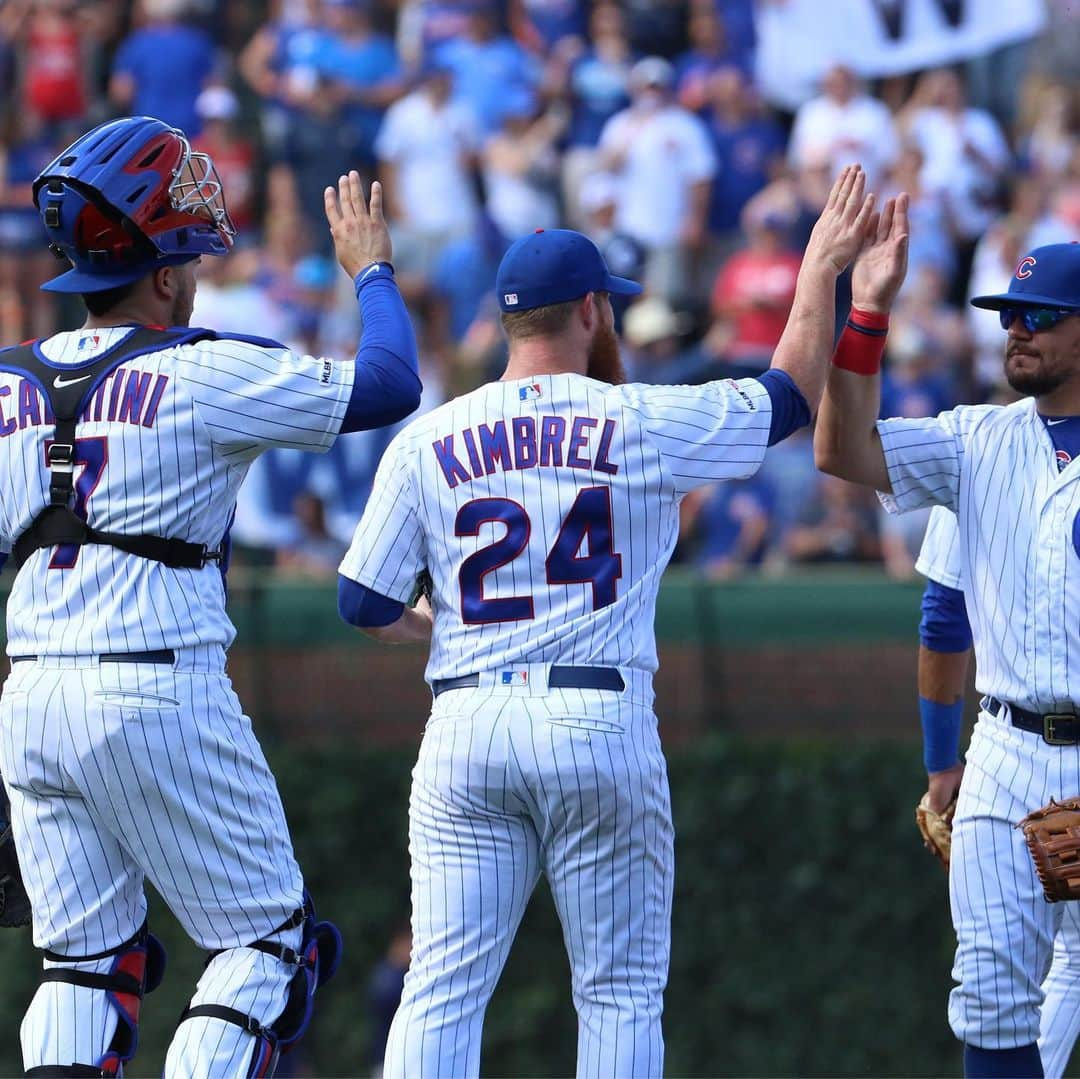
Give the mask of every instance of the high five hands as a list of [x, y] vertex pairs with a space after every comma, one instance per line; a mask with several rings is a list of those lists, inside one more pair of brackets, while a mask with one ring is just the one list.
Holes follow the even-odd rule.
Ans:
[[888, 200], [881, 214], [875, 213], [875, 195], [865, 192], [866, 176], [860, 164], [845, 166], [834, 183], [825, 206], [811, 234], [804, 258], [821, 262], [838, 274], [855, 258], [852, 280], [853, 302], [858, 308], [884, 312], [889, 310], [906, 273], [908, 237], [908, 196], [904, 193]]
[[353, 277], [371, 263], [391, 260], [392, 251], [389, 233], [383, 214], [381, 185], [376, 181], [371, 184], [370, 203], [365, 202], [360, 177], [355, 169], [347, 175], [340, 176], [337, 187], [328, 186], [324, 192], [325, 213], [331, 232], [338, 261], [349, 276]]

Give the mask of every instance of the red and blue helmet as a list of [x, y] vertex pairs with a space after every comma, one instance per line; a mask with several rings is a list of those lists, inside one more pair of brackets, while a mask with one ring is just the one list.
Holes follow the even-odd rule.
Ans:
[[54, 251], [68, 258], [73, 268], [41, 286], [49, 291], [91, 293], [130, 283], [159, 267], [187, 262], [201, 255], [224, 255], [232, 245], [235, 229], [226, 209], [220, 180], [209, 155], [193, 152], [185, 133], [151, 117], [127, 117], [100, 125], [77, 140], [44, 169], [33, 183], [33, 197]]

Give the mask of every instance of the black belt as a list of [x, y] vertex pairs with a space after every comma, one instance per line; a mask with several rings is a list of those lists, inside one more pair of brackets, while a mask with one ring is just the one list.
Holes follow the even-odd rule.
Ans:
[[[102, 663], [132, 663], [171, 664], [175, 662], [175, 652], [171, 649], [161, 649], [142, 652], [126, 652], [101, 654], [96, 657]], [[30, 661], [36, 661], [39, 657], [35, 655], [18, 655], [8, 657], [11, 663]]]
[[[547, 683], [548, 688], [566, 688], [622, 691], [626, 687], [618, 668], [606, 667], [576, 666], [554, 665], [550, 668]], [[434, 696], [453, 689], [478, 687], [480, 678], [478, 673], [447, 679], [435, 679], [431, 685]]]
[[1007, 707], [1012, 725], [1023, 730], [1041, 735], [1048, 744], [1062, 746], [1080, 744], [1080, 714], [1072, 713], [1052, 713], [1044, 714], [1033, 712], [1012, 704], [1007, 704], [994, 697], [987, 697], [984, 705], [987, 712], [996, 718], [1000, 717], [1003, 710]]

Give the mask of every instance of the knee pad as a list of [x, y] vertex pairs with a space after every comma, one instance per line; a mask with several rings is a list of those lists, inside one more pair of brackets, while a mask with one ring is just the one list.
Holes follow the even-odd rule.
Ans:
[[115, 948], [88, 956], [72, 957], [46, 951], [45, 956], [49, 961], [74, 963], [114, 957], [109, 972], [101, 973], [55, 967], [46, 969], [42, 975], [42, 982], [61, 982], [103, 991], [118, 1016], [116, 1031], [105, 1054], [92, 1064], [48, 1065], [30, 1068], [25, 1074], [29, 1076], [86, 1076], [109, 1077], [122, 1075], [122, 1066], [132, 1059], [138, 1046], [138, 1026], [143, 996], [157, 988], [163, 977], [167, 958], [163, 944], [148, 930], [146, 922], [133, 937]]
[[[234, 1008], [216, 1004], [189, 1005], [181, 1015], [180, 1022], [193, 1017], [215, 1018], [240, 1027], [256, 1039], [247, 1074], [248, 1079], [262, 1079], [273, 1075], [281, 1054], [289, 1052], [299, 1041], [311, 1022], [315, 990], [331, 979], [338, 969], [342, 950], [342, 935], [332, 922], [316, 920], [315, 909], [309, 894], [305, 890], [303, 905], [267, 937], [244, 946], [264, 953], [295, 969], [290, 980], [283, 1010], [273, 1021], [264, 1024], [254, 1017]], [[268, 937], [302, 926], [300, 949], [294, 949]], [[210, 960], [222, 952], [211, 953]]]

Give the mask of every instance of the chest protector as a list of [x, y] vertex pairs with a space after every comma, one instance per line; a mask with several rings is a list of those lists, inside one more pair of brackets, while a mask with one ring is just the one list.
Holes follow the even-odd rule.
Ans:
[[50, 472], [49, 503], [13, 544], [12, 560], [18, 569], [34, 551], [59, 545], [104, 544], [136, 556], [160, 562], [172, 568], [200, 569], [222, 558], [221, 550], [209, 551], [206, 545], [175, 538], [107, 532], [92, 527], [73, 510], [76, 457], [76, 425], [98, 387], [117, 367], [139, 356], [195, 341], [219, 338], [214, 331], [196, 328], [157, 329], [140, 326], [117, 345], [85, 364], [57, 366], [45, 361], [34, 343], [0, 351], [0, 369], [18, 374], [34, 383], [45, 396], [56, 431], [53, 441], [47, 444], [47, 460]]

